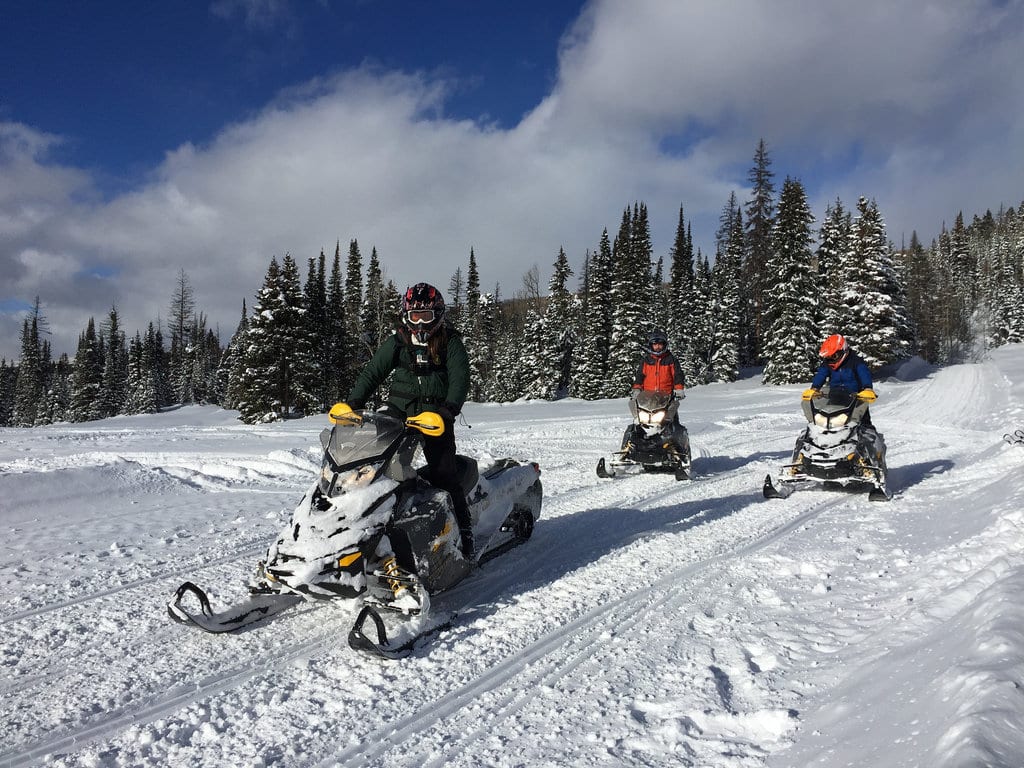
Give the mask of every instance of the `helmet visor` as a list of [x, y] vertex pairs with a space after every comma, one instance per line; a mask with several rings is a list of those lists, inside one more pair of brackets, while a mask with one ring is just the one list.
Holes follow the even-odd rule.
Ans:
[[411, 309], [406, 312], [406, 320], [409, 325], [428, 325], [434, 322], [435, 318], [435, 311], [432, 309]]
[[834, 367], [840, 363], [846, 354], [846, 350], [837, 350], [836, 352], [823, 358], [827, 364]]

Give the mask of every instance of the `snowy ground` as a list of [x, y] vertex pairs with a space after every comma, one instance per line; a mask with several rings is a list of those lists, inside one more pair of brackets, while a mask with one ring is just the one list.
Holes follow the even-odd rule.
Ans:
[[238, 636], [209, 636], [169, 621], [164, 605], [181, 580], [196, 580], [222, 605], [243, 594], [243, 582], [318, 469], [321, 417], [265, 427], [244, 427], [225, 411], [198, 407], [82, 425], [0, 431], [0, 656], [3, 720], [0, 765], [344, 766], [1020, 766], [1024, 760], [1024, 448], [1005, 444], [1002, 433], [1024, 427], [1024, 347], [998, 349], [988, 362], [933, 371], [912, 363], [879, 385], [873, 420], [886, 434], [894, 500], [887, 505], [842, 492], [802, 491], [781, 502], [761, 499], [760, 481], [786, 458], [802, 425], [798, 387], [763, 387], [758, 380], [694, 388], [680, 410], [694, 448], [696, 481], [682, 484], [665, 475], [598, 480], [593, 467], [617, 442], [628, 417], [624, 400], [468, 406], [458, 437], [462, 451], [482, 459], [506, 455], [540, 462], [546, 496], [533, 540], [487, 566], [445, 599], [460, 612], [453, 629], [400, 663], [358, 657], [344, 642], [354, 607], [343, 603], [303, 608]]

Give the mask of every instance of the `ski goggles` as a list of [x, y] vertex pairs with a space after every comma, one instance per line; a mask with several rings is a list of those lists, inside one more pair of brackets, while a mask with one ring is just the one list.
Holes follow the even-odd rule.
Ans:
[[424, 325], [433, 323], [435, 319], [435, 311], [431, 309], [411, 309], [406, 312], [406, 322], [411, 325]]
[[846, 354], [846, 350], [840, 350], [828, 356], [823, 358], [824, 362], [830, 365], [835, 365], [839, 363], [843, 359]]

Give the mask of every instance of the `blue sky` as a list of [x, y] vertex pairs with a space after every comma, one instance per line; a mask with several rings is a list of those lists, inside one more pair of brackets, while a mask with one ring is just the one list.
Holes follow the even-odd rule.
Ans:
[[195, 289], [197, 305], [226, 337], [260, 284], [271, 256], [290, 253], [301, 262], [357, 238], [365, 257], [376, 246], [389, 277], [401, 286], [424, 278], [443, 287], [474, 248], [485, 288], [499, 283], [505, 297], [521, 289], [521, 276], [536, 264], [545, 283], [561, 246], [577, 269], [606, 226], [614, 235], [624, 207], [642, 199], [650, 211], [656, 255], [667, 256], [681, 204], [694, 224], [695, 243], [709, 251], [719, 214], [732, 191], [745, 202], [748, 170], [758, 139], [766, 139], [779, 189], [786, 174], [803, 180], [818, 218], [837, 196], [851, 209], [860, 195], [876, 198], [895, 242], [916, 229], [927, 243], [954, 215], [1019, 204], [1024, 195], [1024, 93], [1015, 78], [1024, 44], [1024, 0], [805, 2], [798, 0], [519, 2], [403, 2], [379, 0], [213, 0], [206, 2], [100, 3], [6, 2], [0, 33], [0, 358], [16, 356], [23, 309], [40, 296], [56, 352], [71, 351], [89, 316], [103, 317], [115, 303], [130, 332], [166, 315], [177, 273], [184, 268]]

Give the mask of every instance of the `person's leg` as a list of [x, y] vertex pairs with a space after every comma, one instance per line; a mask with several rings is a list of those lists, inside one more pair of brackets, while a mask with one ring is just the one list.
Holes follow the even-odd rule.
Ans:
[[425, 437], [423, 442], [425, 458], [429, 467], [431, 482], [437, 487], [448, 492], [452, 500], [453, 510], [460, 532], [463, 554], [468, 559], [472, 558], [474, 546], [470, 513], [467, 500], [460, 485], [455, 461], [456, 451], [454, 435], [449, 425], [445, 426], [449, 426], [442, 435], [435, 437]]

